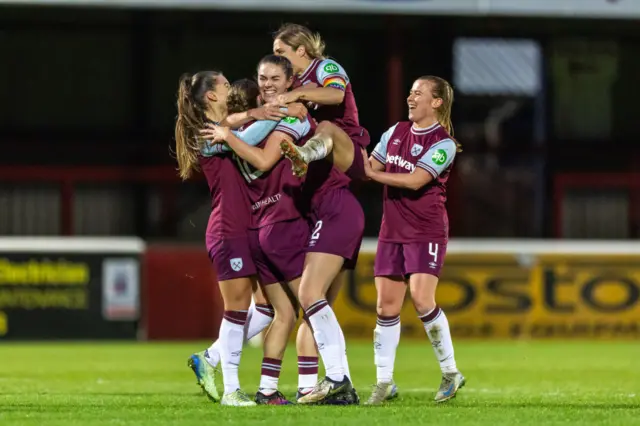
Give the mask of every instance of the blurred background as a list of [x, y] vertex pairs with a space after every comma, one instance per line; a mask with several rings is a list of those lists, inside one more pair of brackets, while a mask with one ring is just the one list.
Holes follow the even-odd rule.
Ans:
[[[171, 154], [179, 74], [220, 68], [230, 80], [254, 76], [258, 59], [271, 52], [272, 34], [285, 21], [303, 24], [322, 34], [329, 54], [343, 65], [351, 78], [363, 125], [371, 132], [373, 144], [388, 127], [406, 117], [405, 99], [414, 78], [430, 73], [451, 81], [456, 93], [453, 114], [455, 134], [465, 150], [457, 159], [450, 182], [448, 207], [453, 241], [440, 296], [452, 312], [450, 319], [460, 334], [513, 337], [559, 333], [558, 324], [567, 336], [640, 335], [638, 238], [640, 234], [640, 151], [637, 100], [640, 96], [640, 2], [633, 0], [413, 0], [286, 0], [27, 1], [0, 4], [0, 96], [0, 236], [0, 249], [0, 333], [6, 338], [78, 337], [215, 338], [220, 313], [214, 274], [204, 251], [204, 232], [211, 207], [207, 187], [202, 178], [180, 183]], [[376, 320], [371, 266], [382, 210], [380, 186], [362, 183], [355, 189], [367, 215], [365, 246], [358, 271], [347, 277], [348, 287], [337, 309], [351, 334], [369, 337]], [[477, 317], [487, 318], [491, 331], [476, 330]], [[79, 240], [72, 237], [109, 237], [105, 240]], [[524, 330], [539, 320], [541, 329]]]

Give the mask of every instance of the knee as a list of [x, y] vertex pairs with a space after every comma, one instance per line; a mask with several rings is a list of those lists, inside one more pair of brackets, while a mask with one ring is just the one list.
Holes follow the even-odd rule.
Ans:
[[333, 125], [334, 124], [329, 121], [325, 120], [326, 121], [322, 121], [318, 124], [316, 132], [325, 131], [330, 131]]
[[292, 309], [282, 309], [275, 312], [273, 322], [280, 325], [282, 327], [288, 329], [293, 329], [297, 320], [296, 312]]
[[399, 299], [387, 294], [379, 294], [377, 300], [376, 311], [379, 316], [394, 316], [399, 315], [402, 308], [403, 300], [402, 298]]
[[233, 292], [226, 292], [224, 295], [224, 310], [248, 310], [251, 303], [251, 293]]
[[319, 300], [323, 298], [322, 294], [312, 289], [302, 288], [301, 286], [299, 293], [299, 301], [302, 308], [305, 311], [312, 305]]
[[414, 307], [418, 314], [422, 315], [431, 311], [436, 307], [435, 295], [428, 291], [425, 291], [425, 288], [420, 290], [412, 290], [411, 295]]

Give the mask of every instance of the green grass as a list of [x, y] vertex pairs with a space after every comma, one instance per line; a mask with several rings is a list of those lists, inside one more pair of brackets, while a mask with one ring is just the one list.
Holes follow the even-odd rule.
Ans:
[[[188, 354], [203, 347], [205, 343], [148, 343], [132, 344], [110, 343], [37, 343], [0, 345], [0, 425], [217, 425], [250, 424], [276, 426], [349, 425], [375, 426], [443, 424], [534, 425], [571, 424], [626, 425], [640, 424], [640, 344], [603, 342], [582, 343], [456, 342], [458, 365], [467, 377], [468, 383], [455, 400], [443, 406], [435, 406], [432, 399], [440, 379], [438, 366], [427, 341], [402, 341], [399, 349], [395, 375], [401, 394], [400, 398], [386, 407], [257, 407], [248, 409], [219, 406], [208, 401], [200, 392], [186, 363]], [[369, 385], [376, 379], [371, 344], [366, 342], [349, 342], [349, 356], [354, 382], [363, 399], [368, 396]], [[259, 377], [260, 350], [248, 348], [244, 351], [240, 378], [246, 391], [255, 391]], [[298, 383], [294, 350], [289, 350], [283, 368], [280, 388], [292, 396]]]

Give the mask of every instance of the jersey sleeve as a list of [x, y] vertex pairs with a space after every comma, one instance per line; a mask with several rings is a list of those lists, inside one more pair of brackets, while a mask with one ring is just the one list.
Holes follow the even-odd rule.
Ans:
[[372, 156], [378, 161], [385, 165], [386, 162], [387, 150], [387, 146], [390, 139], [394, 132], [397, 124], [390, 128], [382, 135], [380, 140], [372, 152]]
[[279, 122], [275, 128], [275, 131], [280, 131], [287, 134], [292, 137], [294, 141], [296, 141], [308, 135], [310, 131], [311, 127], [309, 119], [302, 121], [295, 117], [285, 117]]
[[255, 146], [259, 144], [275, 129], [278, 124], [278, 122], [270, 120], [260, 120], [253, 123], [249, 126], [241, 130], [233, 131], [234, 135], [246, 143], [251, 146]]
[[324, 59], [318, 66], [316, 72], [316, 76], [319, 83], [322, 87], [330, 87], [345, 91], [346, 87], [349, 82], [349, 79], [343, 67], [335, 61], [330, 59]]
[[432, 145], [429, 149], [418, 161], [416, 165], [430, 173], [435, 180], [446, 168], [450, 166], [454, 159], [457, 149], [456, 143], [451, 139], [447, 138]]
[[[278, 122], [269, 120], [259, 120], [244, 128], [232, 131], [233, 134], [244, 142], [251, 146], [256, 146], [266, 138], [274, 129], [277, 126]], [[201, 154], [206, 157], [208, 157], [232, 151], [226, 143], [220, 144], [211, 144], [207, 141], [201, 150]]]

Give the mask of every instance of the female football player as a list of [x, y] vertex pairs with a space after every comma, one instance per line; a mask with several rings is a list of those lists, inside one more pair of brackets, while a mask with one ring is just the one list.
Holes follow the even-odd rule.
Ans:
[[325, 45], [319, 34], [314, 34], [306, 27], [294, 24], [286, 24], [275, 33], [273, 48], [275, 54], [283, 56], [290, 60], [297, 75], [297, 89], [277, 97], [281, 106], [295, 101], [306, 102], [314, 106], [311, 113], [319, 124], [314, 136], [303, 147], [282, 143], [283, 152], [292, 162], [295, 174], [300, 175], [306, 173], [309, 162], [328, 158], [341, 172], [346, 172], [349, 177], [359, 179], [363, 177], [363, 166], [359, 148], [365, 148], [370, 142], [369, 134], [359, 123], [358, 112], [350, 80], [342, 66], [335, 61], [324, 56]]
[[[311, 117], [303, 121], [293, 117], [286, 117], [258, 146], [251, 146], [232, 134], [227, 127], [212, 126], [210, 131], [204, 130], [200, 135], [218, 141], [225, 141], [238, 157], [238, 167], [245, 179], [252, 207], [250, 239], [253, 259], [257, 267], [259, 280], [265, 292], [275, 309], [275, 318], [265, 337], [261, 384], [256, 399], [256, 403], [278, 405], [289, 403], [277, 388], [282, 360], [289, 336], [296, 322], [297, 304], [291, 302], [288, 294], [297, 295], [310, 227], [297, 206], [302, 181], [291, 174], [280, 150], [280, 143], [284, 140], [294, 143], [303, 142], [311, 133], [313, 122]], [[278, 94], [285, 93], [293, 84], [293, 70], [287, 58], [270, 55], [261, 60], [258, 66], [258, 85], [246, 79], [233, 87], [230, 107], [242, 109], [255, 106], [259, 89], [261, 99], [267, 102], [272, 101]], [[291, 292], [285, 291], [280, 283], [290, 284]]]
[[442, 371], [442, 381], [435, 397], [435, 402], [443, 402], [453, 398], [466, 381], [456, 366], [453, 345], [446, 315], [436, 303], [435, 296], [438, 279], [444, 260], [448, 238], [448, 220], [445, 206], [446, 196], [446, 185], [458, 147], [457, 142], [452, 139], [451, 110], [454, 92], [448, 82], [436, 76], [424, 76], [414, 82], [407, 100], [409, 110], [408, 121], [398, 123], [385, 132], [365, 165], [366, 177], [384, 185], [383, 214], [375, 260], [374, 272], [377, 291], [377, 325], [374, 332], [374, 351], [377, 370], [377, 384], [367, 404], [377, 405], [396, 395], [393, 373], [396, 350], [400, 339], [400, 313], [408, 286], [415, 308], [429, 338]]
[[[196, 375], [198, 382], [212, 399], [218, 400], [219, 396], [215, 386], [214, 368], [221, 362], [225, 387], [222, 405], [256, 405], [240, 389], [238, 377], [238, 366], [245, 333], [250, 337], [258, 333], [271, 322], [273, 311], [269, 305], [262, 303], [258, 292], [254, 313], [246, 331], [252, 288], [256, 287], [254, 278], [256, 270], [251, 258], [247, 230], [249, 223], [249, 207], [247, 194], [237, 188], [245, 188], [230, 154], [213, 155], [211, 148], [198, 137], [198, 131], [207, 123], [218, 123], [223, 122], [236, 126], [248, 120], [251, 116], [276, 119], [287, 114], [262, 108], [231, 116], [227, 116], [227, 98], [230, 86], [223, 74], [217, 71], [203, 71], [192, 75], [186, 74], [181, 77], [177, 100], [178, 114], [175, 131], [177, 159], [181, 178], [186, 181], [196, 170], [202, 169], [207, 179], [212, 199], [212, 209], [206, 233], [206, 238], [209, 255], [216, 268], [225, 310], [218, 341], [208, 349], [190, 357], [189, 364]], [[249, 140], [262, 140], [278, 123], [261, 121], [243, 136]]]

